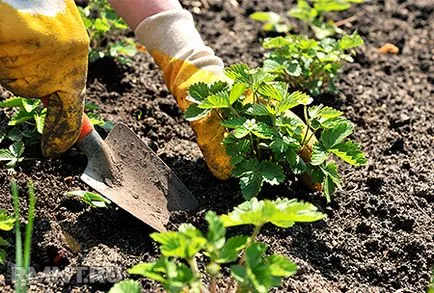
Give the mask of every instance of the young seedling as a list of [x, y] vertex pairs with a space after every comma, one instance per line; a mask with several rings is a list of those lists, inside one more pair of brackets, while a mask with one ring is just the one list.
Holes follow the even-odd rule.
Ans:
[[110, 57], [122, 64], [130, 64], [132, 58], [137, 52], [137, 47], [134, 39], [123, 36], [128, 29], [128, 27], [124, 21], [118, 16], [116, 14], [106, 0], [90, 0], [88, 5], [85, 8], [79, 7], [80, 14], [90, 37], [89, 62], [93, 62], [104, 57]]
[[250, 19], [262, 22], [263, 24], [262, 29], [265, 31], [270, 32], [285, 33], [289, 32], [292, 28], [292, 27], [285, 18], [281, 17], [280, 15], [276, 13], [271, 11], [267, 12], [258, 11], [253, 13], [249, 16]]
[[80, 200], [92, 207], [101, 208], [108, 208], [108, 207], [111, 203], [112, 202], [99, 194], [87, 191], [79, 190], [75, 190], [77, 191], [72, 191], [64, 193], [68, 196], [80, 198]]
[[355, 31], [353, 34], [344, 36], [338, 40], [328, 38], [318, 41], [303, 36], [295, 35], [289, 35], [285, 37], [268, 38], [264, 40], [263, 47], [269, 51], [266, 55], [263, 67], [266, 71], [277, 75], [278, 79], [287, 82], [293, 90], [309, 91], [311, 95], [318, 95], [322, 92], [327, 92], [336, 93], [337, 89], [335, 83], [341, 68], [344, 62], [353, 62], [354, 48], [361, 46], [364, 42]]
[[[192, 103], [184, 114], [188, 121], [198, 120], [214, 111], [221, 119], [221, 125], [227, 129], [223, 142], [227, 153], [231, 158], [232, 176], [240, 179], [241, 194], [248, 200], [259, 193], [264, 183], [278, 185], [284, 181], [287, 173], [308, 175], [316, 185], [320, 184], [328, 202], [331, 195], [340, 182], [337, 166], [330, 158], [332, 154], [350, 164], [356, 166], [363, 165], [367, 162], [358, 144], [348, 140], [348, 136], [353, 132], [354, 126], [350, 121], [342, 117], [343, 113], [330, 107], [308, 105], [314, 100], [308, 95], [298, 91], [290, 92], [290, 84], [276, 80], [276, 76], [260, 68], [251, 70], [246, 64], [236, 64], [225, 69], [225, 73], [230, 83], [220, 81], [212, 84], [198, 83], [192, 85], [189, 90], [189, 99]], [[290, 111], [296, 107], [304, 108], [303, 120]]]
[[[13, 108], [14, 112], [11, 117], [8, 123], [8, 127], [0, 127], [0, 143], [5, 143], [9, 146], [5, 148], [0, 148], [0, 161], [6, 162], [5, 167], [9, 169], [15, 168], [17, 164], [21, 162], [25, 159], [23, 155], [26, 148], [39, 142], [44, 127], [44, 123], [47, 109], [44, 107], [39, 99], [31, 99], [18, 97], [14, 97], [0, 102], [0, 108]], [[113, 124], [109, 121], [105, 121], [94, 112], [100, 108], [96, 105], [87, 101], [85, 105], [85, 110], [92, 123], [107, 130], [112, 130]]]
[[337, 34], [345, 34], [345, 32], [338, 27], [331, 19], [326, 19], [326, 13], [331, 12], [336, 12], [349, 9], [353, 3], [361, 3], [365, 1], [361, 0], [313, 0], [309, 1], [303, 0], [297, 0], [297, 6], [288, 11], [288, 15], [300, 20], [308, 27], [312, 30], [316, 38], [320, 40]]
[[[177, 231], [173, 231], [151, 234], [152, 238], [159, 243], [162, 256], [154, 262], [138, 264], [129, 270], [129, 273], [149, 278], [160, 283], [167, 292], [224, 292], [242, 292], [268, 292], [271, 288], [279, 286], [282, 278], [294, 275], [298, 266], [285, 256], [277, 254], [270, 254], [266, 245], [256, 239], [262, 227], [268, 223], [284, 228], [292, 227], [296, 222], [314, 222], [322, 219], [326, 216], [320, 212], [311, 204], [287, 199], [267, 200], [259, 201], [254, 198], [235, 208], [233, 212], [220, 216], [211, 211], [207, 213], [205, 218], [208, 223], [208, 230], [205, 234], [191, 224], [182, 224]], [[230, 238], [226, 238], [226, 228], [250, 224], [254, 227], [252, 235], [238, 235]], [[230, 267], [231, 280], [223, 285], [221, 266]], [[205, 271], [201, 271], [196, 263], [198, 256], [205, 256], [207, 260]], [[205, 276], [208, 276], [209, 284], [204, 283]]]
[[23, 247], [21, 231], [21, 225], [19, 220], [20, 216], [20, 209], [19, 204], [20, 200], [19, 195], [18, 188], [15, 181], [11, 181], [11, 190], [16, 219], [15, 224], [16, 246], [16, 263], [14, 280], [15, 278], [15, 292], [19, 293], [24, 292], [22, 293], [28, 292], [28, 279], [30, 263], [31, 249], [31, 245], [35, 212], [36, 199], [32, 180], [29, 180], [27, 185], [29, 198], [28, 216], [25, 233], [24, 244], [24, 249]]
[[[2, 209], [0, 209], [0, 230], [3, 231], [9, 231], [13, 229], [14, 227], [15, 221], [15, 217], [12, 216], [8, 214], [6, 210]], [[4, 249], [0, 248], [0, 264], [3, 264], [6, 258], [6, 252]], [[2, 247], [9, 246], [9, 242], [7, 240], [0, 236], [0, 247]]]

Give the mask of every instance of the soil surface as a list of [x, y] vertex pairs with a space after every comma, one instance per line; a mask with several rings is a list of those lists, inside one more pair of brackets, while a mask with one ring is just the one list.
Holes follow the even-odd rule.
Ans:
[[[434, 42], [434, 3], [429, 0], [398, 1], [392, 0], [377, 0], [362, 4], [336, 16], [337, 21], [354, 15], [357, 19], [343, 28], [348, 31], [357, 29], [366, 42], [353, 64], [346, 64], [338, 86], [342, 92], [335, 97], [322, 97], [320, 101], [346, 112], [347, 117], [356, 123], [357, 127], [353, 138], [361, 143], [369, 159], [369, 165], [358, 169], [341, 166], [344, 184], [342, 189], [335, 194], [331, 204], [327, 205], [322, 197], [308, 190], [298, 182], [288, 183], [278, 189], [267, 189], [262, 196], [272, 198], [279, 196], [294, 197], [312, 202], [329, 215], [326, 220], [311, 224], [297, 225], [290, 229], [265, 228], [259, 238], [270, 245], [271, 251], [289, 256], [301, 267], [296, 276], [284, 280], [278, 292], [425, 292], [434, 262]], [[32, 262], [38, 278], [32, 282], [31, 292], [84, 292], [107, 291], [118, 278], [127, 276], [126, 269], [139, 262], [158, 258], [158, 248], [147, 236], [152, 230], [122, 210], [90, 208], [78, 200], [65, 196], [64, 191], [89, 188], [78, 179], [86, 166], [86, 157], [74, 148], [58, 159], [44, 159], [36, 148], [25, 154], [31, 158], [18, 166], [16, 176], [22, 189], [28, 177], [34, 180], [38, 198], [34, 239], [32, 247]], [[88, 99], [101, 107], [99, 113], [107, 120], [126, 123], [170, 166], [197, 198], [200, 204], [200, 212], [174, 215], [170, 224], [172, 228], [185, 221], [204, 227], [204, 212], [211, 209], [223, 214], [242, 201], [236, 181], [223, 182], [214, 178], [205, 165], [193, 132], [177, 107], [174, 99], [163, 84], [160, 73], [148, 54], [139, 53], [130, 67], [119, 66], [108, 59], [90, 65], [87, 92]], [[290, 0], [216, 1], [181, 1], [193, 14], [204, 39], [228, 65], [241, 62], [257, 66], [264, 53], [258, 40], [266, 35], [260, 31], [261, 25], [248, 19], [248, 15], [254, 11], [271, 10], [282, 14], [293, 6]], [[10, 174], [0, 169], [0, 207], [12, 210], [9, 188]], [[0, 268], [0, 292], [11, 291], [11, 262]], [[401, 51], [396, 55], [382, 55], [376, 50], [387, 42], [395, 44]], [[158, 287], [152, 282], [142, 280], [145, 292], [155, 292]], [[9, 262], [14, 259], [14, 246], [7, 248]], [[44, 272], [45, 267], [58, 267], [56, 274]], [[23, 194], [22, 209], [26, 215], [26, 200]], [[0, 112], [2, 123], [6, 122], [6, 113]], [[106, 276], [96, 269], [105, 267]], [[13, 233], [1, 233], [6, 237], [13, 237]], [[5, 99], [9, 94], [3, 91], [2, 95]]]

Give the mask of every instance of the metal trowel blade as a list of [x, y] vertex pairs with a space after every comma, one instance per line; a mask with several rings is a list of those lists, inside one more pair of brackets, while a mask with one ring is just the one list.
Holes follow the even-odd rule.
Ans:
[[[165, 225], [168, 223], [171, 211], [184, 210], [196, 210], [199, 204], [192, 194], [167, 165], [159, 158], [155, 152], [151, 149], [123, 123], [118, 123], [104, 140], [97, 141], [94, 137], [90, 136], [79, 143], [79, 147], [85, 151], [88, 157], [88, 164], [85, 171], [81, 177], [83, 181], [114, 203], [134, 216], [159, 231], [166, 231]], [[99, 135], [94, 130], [97, 140]]]

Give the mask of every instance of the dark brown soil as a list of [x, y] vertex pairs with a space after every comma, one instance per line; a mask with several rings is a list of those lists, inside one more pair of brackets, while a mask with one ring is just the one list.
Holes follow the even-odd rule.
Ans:
[[[299, 264], [300, 270], [296, 276], [285, 280], [278, 292], [425, 292], [434, 260], [434, 50], [434, 3], [429, 0], [399, 1], [379, 0], [366, 3], [339, 15], [341, 19], [355, 14], [357, 18], [347, 30], [357, 29], [366, 42], [353, 64], [346, 65], [339, 84], [340, 94], [323, 102], [341, 109], [358, 126], [354, 138], [361, 143], [369, 159], [369, 166], [357, 169], [342, 167], [344, 188], [335, 194], [333, 202], [328, 206], [318, 194], [312, 193], [296, 182], [275, 190], [267, 190], [263, 195], [269, 197], [282, 196], [295, 197], [313, 202], [329, 215], [325, 221], [307, 225], [299, 225], [289, 230], [266, 227], [260, 237], [273, 251], [287, 255]], [[116, 209], [93, 209], [62, 194], [67, 190], [88, 188], [78, 179], [86, 164], [86, 157], [73, 149], [57, 159], [43, 159], [38, 152], [16, 169], [20, 185], [24, 188], [27, 177], [34, 180], [38, 196], [32, 263], [40, 277], [46, 278], [32, 284], [31, 292], [83, 292], [106, 291], [112, 286], [107, 279], [91, 284], [78, 284], [76, 267], [108, 267], [125, 277], [127, 268], [138, 262], [158, 258], [158, 249], [148, 236], [150, 229], [123, 211]], [[131, 67], [121, 67], [108, 60], [102, 60], [90, 66], [87, 95], [89, 100], [101, 106], [100, 113], [105, 119], [127, 123], [175, 171], [201, 203], [200, 213], [173, 215], [172, 228], [184, 220], [203, 226], [203, 211], [213, 209], [220, 213], [227, 212], [235, 205], [242, 202], [236, 181], [222, 182], [214, 178], [206, 168], [192, 131], [163, 84], [160, 73], [148, 55], [139, 53]], [[263, 54], [258, 41], [263, 35], [260, 24], [250, 21], [247, 16], [254, 11], [269, 10], [283, 13], [291, 7], [290, 1], [216, 1], [206, 10], [199, 1], [182, 1], [192, 11], [205, 40], [227, 64], [242, 62], [257, 66]], [[9, 174], [0, 169], [0, 206], [12, 211], [9, 189]], [[0, 267], [0, 292], [11, 291], [10, 264]], [[59, 275], [71, 277], [70, 283], [48, 278], [43, 271], [46, 266], [59, 266]], [[401, 52], [396, 55], [381, 55], [376, 49], [387, 42], [397, 45]], [[143, 280], [145, 292], [158, 290], [153, 283]], [[8, 260], [14, 260], [14, 246], [8, 249]], [[22, 206], [26, 211], [26, 201], [23, 197]], [[6, 114], [0, 113], [4, 124]]]

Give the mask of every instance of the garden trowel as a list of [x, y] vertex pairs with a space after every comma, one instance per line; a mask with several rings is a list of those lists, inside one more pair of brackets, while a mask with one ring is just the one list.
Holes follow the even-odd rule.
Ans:
[[85, 153], [88, 159], [88, 164], [81, 178], [84, 182], [108, 199], [137, 218], [159, 231], [165, 231], [165, 225], [168, 223], [171, 211], [184, 210], [193, 210], [198, 207], [198, 203], [192, 194], [164, 162], [137, 136], [124, 123], [117, 123], [104, 141], [93, 127], [86, 115], [83, 120], [83, 125], [77, 146]]

